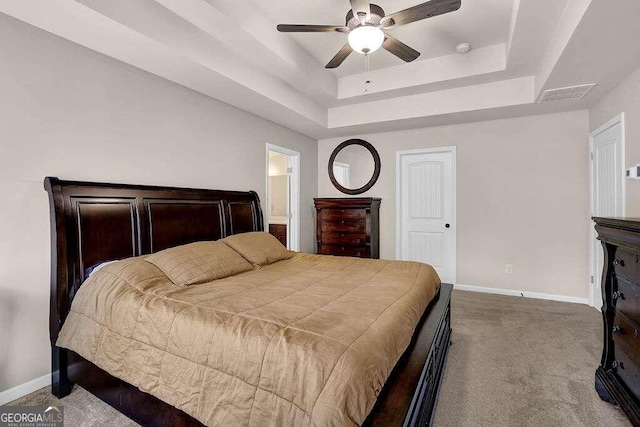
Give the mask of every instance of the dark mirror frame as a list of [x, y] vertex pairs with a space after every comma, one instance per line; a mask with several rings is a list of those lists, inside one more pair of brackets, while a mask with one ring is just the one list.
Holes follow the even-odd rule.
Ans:
[[[333, 185], [340, 191], [345, 194], [354, 195], [362, 194], [372, 188], [377, 181], [379, 177], [381, 167], [381, 163], [379, 155], [375, 148], [368, 142], [360, 139], [350, 139], [339, 144], [333, 151], [328, 162], [328, 171], [329, 177]], [[339, 152], [346, 147], [351, 146], [352, 145], [358, 145], [364, 147], [370, 152], [374, 160], [374, 171], [370, 180], [362, 187], [355, 189], [350, 189], [342, 186], [335, 177], [333, 170], [333, 164]]]

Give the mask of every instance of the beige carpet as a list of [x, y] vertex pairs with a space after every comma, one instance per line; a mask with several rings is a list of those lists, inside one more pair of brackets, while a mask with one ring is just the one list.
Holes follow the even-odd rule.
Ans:
[[630, 426], [622, 411], [617, 407], [601, 401], [594, 389], [594, 374], [601, 357], [602, 320], [600, 312], [585, 305], [466, 292], [455, 291], [452, 303], [452, 342], [436, 413], [435, 425], [443, 426]]
[[[583, 305], [455, 291], [452, 304], [453, 344], [450, 350], [435, 420], [437, 426], [630, 426], [620, 408], [601, 401], [594, 390], [593, 379], [601, 354], [601, 318], [599, 312]], [[76, 388], [70, 395], [59, 401], [45, 388], [9, 404], [16, 405], [56, 404], [65, 406], [66, 426], [130, 426], [137, 425], [81, 388]]]

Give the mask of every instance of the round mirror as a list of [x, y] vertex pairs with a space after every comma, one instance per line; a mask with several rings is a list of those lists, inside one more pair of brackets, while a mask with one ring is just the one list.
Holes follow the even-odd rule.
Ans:
[[380, 173], [380, 158], [374, 147], [369, 143], [360, 139], [351, 139], [340, 144], [331, 154], [328, 165], [328, 171], [330, 179], [334, 186], [340, 191], [346, 194], [355, 195], [363, 193], [368, 190], [374, 185], [378, 178]]

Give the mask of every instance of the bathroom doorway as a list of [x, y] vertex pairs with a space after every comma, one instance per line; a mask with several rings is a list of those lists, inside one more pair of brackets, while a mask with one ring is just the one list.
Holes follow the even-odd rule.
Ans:
[[300, 246], [299, 216], [300, 208], [300, 182], [299, 175], [300, 153], [283, 147], [266, 143], [266, 181], [264, 210], [265, 224], [265, 230], [277, 237], [288, 249], [298, 251]]

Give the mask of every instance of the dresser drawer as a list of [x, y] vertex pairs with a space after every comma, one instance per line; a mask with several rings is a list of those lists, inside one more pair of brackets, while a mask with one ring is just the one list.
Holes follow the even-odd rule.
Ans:
[[368, 247], [339, 246], [333, 245], [322, 245], [321, 250], [321, 255], [333, 255], [344, 256], [361, 257], [366, 258], [370, 256]]
[[366, 219], [366, 209], [344, 208], [342, 209], [323, 209], [319, 212], [322, 219]]
[[322, 234], [322, 244], [335, 245], [362, 246], [366, 244], [367, 238], [366, 234], [359, 234], [340, 232], [326, 232]]
[[630, 251], [624, 248], [618, 247], [615, 253], [615, 257], [613, 262], [616, 275], [624, 277], [633, 282], [640, 284], [640, 272], [639, 253]]
[[362, 219], [335, 219], [333, 220], [324, 220], [321, 225], [321, 232], [334, 232], [357, 233], [366, 233], [366, 222]]
[[615, 356], [615, 363], [617, 366], [613, 369], [616, 375], [627, 387], [635, 396], [640, 396], [640, 383], [638, 366], [633, 362], [633, 358], [630, 356], [622, 349], [616, 345], [614, 348]]
[[640, 331], [636, 326], [623, 316], [616, 312], [614, 315], [612, 331], [612, 337], [615, 344], [619, 347], [625, 350], [626, 353], [632, 356], [635, 360], [640, 360]]
[[632, 320], [639, 324], [640, 324], [640, 287], [637, 287], [625, 278], [621, 276], [617, 276], [612, 291], [612, 302], [617, 311], [622, 313]]

